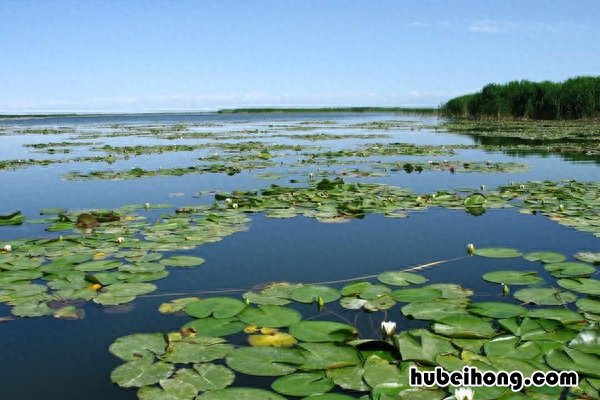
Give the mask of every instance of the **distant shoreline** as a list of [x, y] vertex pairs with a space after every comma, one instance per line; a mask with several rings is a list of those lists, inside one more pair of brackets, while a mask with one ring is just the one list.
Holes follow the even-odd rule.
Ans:
[[114, 112], [68, 113], [12, 114], [0, 114], [0, 119], [23, 119], [46, 118], [74, 118], [78, 117], [83, 118], [90, 117], [113, 116], [111, 115], [122, 116], [168, 115], [219, 114], [262, 114], [285, 113], [375, 113], [380, 112], [433, 114], [438, 112], [438, 108], [417, 107], [413, 108], [407, 107], [330, 107], [308, 108], [280, 108], [272, 107], [270, 108], [244, 108], [222, 109], [214, 111], [181, 111], [165, 112], [161, 111], [153, 112]]

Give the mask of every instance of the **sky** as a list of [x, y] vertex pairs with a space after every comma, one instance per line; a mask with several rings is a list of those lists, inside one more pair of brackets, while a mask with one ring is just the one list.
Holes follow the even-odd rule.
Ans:
[[578, 75], [600, 75], [600, 0], [580, 1], [450, 1], [311, 0], [123, 1], [54, 1], [0, 0], [0, 113], [59, 112], [130, 112], [212, 110], [230, 107], [287, 106], [436, 106], [455, 96], [479, 90], [486, 83], [525, 79], [559, 81]]

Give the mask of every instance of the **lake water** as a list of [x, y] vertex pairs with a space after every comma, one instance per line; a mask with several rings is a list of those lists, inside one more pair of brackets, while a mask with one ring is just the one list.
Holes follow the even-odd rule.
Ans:
[[[116, 338], [132, 333], [178, 330], [189, 318], [184, 316], [158, 314], [158, 305], [181, 295], [226, 289], [240, 289], [231, 295], [240, 297], [243, 291], [272, 281], [321, 282], [356, 277], [465, 255], [465, 245], [515, 247], [525, 251], [542, 250], [557, 251], [569, 256], [578, 251], [600, 251], [597, 237], [559, 225], [540, 215], [523, 215], [515, 208], [489, 211], [477, 217], [460, 210], [432, 209], [425, 212], [410, 212], [408, 218], [390, 219], [375, 214], [341, 224], [324, 224], [310, 218], [274, 219], [252, 213], [248, 231], [225, 237], [221, 242], [206, 244], [185, 253], [203, 256], [207, 263], [197, 268], [173, 270], [167, 278], [156, 282], [158, 291], [139, 298], [127, 307], [112, 309], [89, 303], [83, 306], [87, 315], [81, 320], [61, 320], [50, 317], [22, 318], [0, 324], [1, 354], [0, 362], [1, 399], [100, 400], [136, 399], [135, 391], [121, 389], [110, 382], [110, 371], [122, 362], [106, 350]], [[90, 148], [110, 144], [114, 146], [192, 144], [259, 140], [273, 144], [298, 144], [334, 150], [351, 149], [370, 143], [404, 143], [442, 145], [470, 145], [478, 142], [472, 137], [438, 131], [438, 118], [398, 114], [204, 114], [126, 115], [6, 120], [0, 120], [0, 160], [66, 158], [104, 154]], [[109, 209], [131, 204], [168, 203], [176, 207], [213, 201], [207, 192], [263, 188], [272, 183], [285, 184], [293, 177], [301, 178], [316, 170], [315, 166], [295, 169], [295, 175], [273, 180], [258, 179], [266, 170], [246, 171], [230, 176], [222, 173], [148, 177], [131, 180], [66, 180], [63, 175], [72, 171], [147, 169], [182, 167], [198, 164], [198, 158], [219, 151], [209, 147], [188, 152], [169, 152], [119, 159], [111, 165], [101, 162], [63, 163], [0, 171], [0, 215], [19, 210], [31, 219], [38, 218], [40, 209], [50, 207], [72, 209]], [[520, 156], [477, 150], [458, 150], [454, 156], [419, 157], [424, 160], [446, 160], [520, 162], [530, 166], [525, 173], [457, 173], [425, 171], [419, 174], [396, 172], [384, 177], [351, 178], [347, 180], [384, 183], [409, 189], [419, 194], [444, 189], [494, 187], [514, 181], [574, 179], [585, 181], [600, 181], [599, 160], [572, 161], [558, 155]], [[473, 289], [484, 298], [498, 296], [498, 286], [483, 282], [481, 274], [498, 268], [535, 269], [547, 277], [545, 269], [521, 259], [500, 260], [469, 257], [422, 272], [433, 282], [454, 282]], [[57, 236], [44, 230], [44, 225], [26, 224], [19, 226], [0, 227], [0, 243], [24, 237]], [[183, 123], [188, 132], [209, 132], [217, 137], [166, 139], [147, 133], [154, 127], [170, 126]], [[89, 142], [89, 146], [75, 146], [70, 154], [38, 154], [25, 144], [66, 141]], [[301, 136], [316, 133], [343, 135], [387, 135], [383, 137], [306, 141]], [[378, 325], [380, 316], [363, 315], [358, 323], [364, 337], [372, 336], [371, 323]], [[396, 306], [386, 314], [399, 322], [399, 329], [421, 326], [420, 322], [403, 319]], [[402, 121], [389, 129], [364, 128], [364, 123]], [[286, 155], [272, 170], [277, 172], [296, 160], [294, 155]], [[235, 382], [261, 386], [262, 380], [246, 377]], [[134, 127], [136, 135], [118, 136], [123, 127]], [[247, 138], [226, 139], [230, 132], [246, 132]], [[34, 129], [61, 129], [57, 134], [32, 133]], [[317, 313], [312, 306], [299, 307], [305, 316]], [[10, 315], [10, 308], [0, 303], [0, 317]], [[389, 159], [419, 159], [415, 157], [394, 156]], [[337, 307], [339, 313], [350, 313]]]

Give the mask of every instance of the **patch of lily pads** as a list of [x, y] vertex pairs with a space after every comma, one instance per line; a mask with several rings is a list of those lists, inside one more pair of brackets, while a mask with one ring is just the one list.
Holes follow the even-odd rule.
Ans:
[[[599, 398], [600, 362], [598, 320], [600, 309], [600, 292], [595, 291], [600, 281], [590, 278], [558, 278], [559, 289], [533, 272], [495, 271], [482, 276], [486, 281], [521, 286], [513, 296], [505, 294], [492, 301], [476, 301], [473, 291], [451, 283], [429, 284], [423, 275], [403, 270], [390, 270], [366, 280], [352, 281], [340, 287], [322, 285], [278, 282], [247, 293], [240, 297], [181, 298], [161, 305], [161, 313], [188, 314], [189, 319], [179, 332], [134, 334], [117, 339], [109, 350], [124, 362], [113, 371], [111, 378], [118, 386], [136, 389], [139, 399], [205, 400], [240, 399], [351, 399], [374, 400], [405, 399], [444, 399], [453, 394], [449, 387], [410, 387], [408, 381], [409, 367], [428, 372], [438, 365], [452, 372], [471, 365], [482, 370], [519, 370], [527, 375], [537, 370], [578, 371], [580, 385], [570, 389], [569, 398]], [[515, 394], [507, 387], [474, 387], [476, 399], [541, 399], [560, 398], [563, 387], [530, 386]], [[362, 316], [379, 321], [421, 320], [422, 328], [396, 331], [396, 323], [386, 322], [378, 333], [360, 330], [364, 325], [352, 323]], [[473, 254], [486, 258], [522, 257], [522, 251], [505, 248], [483, 248]], [[532, 262], [554, 261], [564, 258], [555, 252], [526, 253], [524, 258]], [[244, 386], [245, 375], [269, 379], [262, 388]], [[311, 313], [306, 307], [307, 302], [315, 305]], [[335, 312], [337, 303], [345, 311]]]

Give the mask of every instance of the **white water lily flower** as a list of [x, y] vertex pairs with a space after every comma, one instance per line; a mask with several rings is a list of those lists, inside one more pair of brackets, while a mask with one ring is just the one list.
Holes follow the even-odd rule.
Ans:
[[454, 396], [456, 400], [473, 400], [474, 398], [474, 393], [472, 389], [470, 388], [460, 387], [455, 390]]
[[149, 209], [150, 208], [150, 204], [151, 203], [147, 202], [144, 204], [144, 208]]
[[385, 336], [393, 336], [396, 331], [396, 323], [392, 321], [382, 321], [381, 325], [381, 329]]
[[233, 209], [238, 209], [238, 204], [237, 203], [233, 203], [232, 206]]
[[471, 254], [475, 251], [475, 247], [474, 244], [470, 243], [467, 246], [467, 250], [469, 254]]
[[118, 243], [120, 244], [124, 243], [125, 239], [122, 237], [118, 237], [117, 240]]
[[12, 245], [8, 244], [4, 246], [3, 249], [6, 252], [11, 252], [12, 250]]

